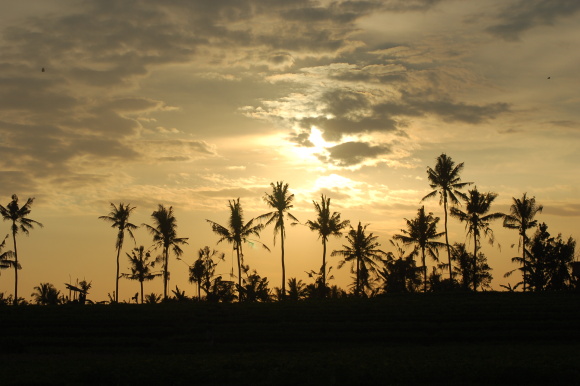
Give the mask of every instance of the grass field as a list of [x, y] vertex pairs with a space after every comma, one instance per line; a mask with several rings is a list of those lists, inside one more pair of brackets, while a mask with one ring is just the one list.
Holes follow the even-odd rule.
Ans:
[[267, 384], [271, 385], [326, 384], [573, 384], [580, 380], [580, 295], [574, 294], [479, 293], [475, 294], [429, 294], [395, 295], [371, 299], [348, 299], [314, 302], [250, 304], [167, 303], [155, 305], [114, 305], [1, 307], [0, 312], [0, 384]]

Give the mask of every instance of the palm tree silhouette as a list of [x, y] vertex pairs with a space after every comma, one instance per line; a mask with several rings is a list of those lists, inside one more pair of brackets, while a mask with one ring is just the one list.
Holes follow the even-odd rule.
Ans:
[[61, 304], [60, 291], [55, 288], [53, 284], [47, 283], [40, 283], [39, 286], [34, 287], [35, 293], [34, 291], [31, 295], [36, 303], [42, 305], [56, 305]]
[[359, 296], [361, 292], [364, 282], [368, 282], [368, 277], [370, 273], [376, 271], [376, 262], [381, 262], [383, 257], [387, 257], [387, 253], [379, 249], [380, 244], [376, 241], [378, 237], [371, 233], [367, 235], [365, 232], [368, 224], [363, 225], [359, 222], [356, 231], [352, 226], [346, 237], [349, 245], [343, 245], [343, 250], [334, 250], [330, 256], [341, 256], [345, 258], [338, 265], [339, 270], [346, 262], [351, 262], [351, 272], [355, 274], [355, 295]]
[[497, 196], [497, 194], [492, 192], [484, 193], [480, 193], [476, 187], [468, 192], [468, 197], [465, 198], [466, 212], [454, 207], [451, 210], [451, 215], [455, 217], [466, 224], [467, 234], [473, 237], [474, 250], [473, 253], [473, 290], [477, 291], [477, 262], [478, 250], [480, 246], [480, 236], [489, 237], [490, 244], [493, 244], [494, 240], [493, 232], [489, 225], [492, 220], [504, 218], [504, 214], [496, 212], [487, 214], [490, 210], [491, 205]]
[[127, 253], [126, 254], [129, 260], [130, 264], [131, 273], [124, 273], [120, 275], [123, 277], [132, 280], [137, 280], [140, 284], [140, 293], [141, 303], [144, 304], [144, 297], [143, 282], [151, 280], [162, 275], [161, 272], [153, 272], [152, 269], [155, 265], [155, 260], [150, 261], [151, 255], [149, 250], [146, 251], [144, 246], [139, 246], [132, 249], [131, 254]]
[[129, 222], [129, 218], [135, 207], [131, 207], [130, 204], [125, 205], [124, 203], [120, 203], [118, 207], [114, 204], [110, 203], [111, 210], [109, 214], [105, 216], [101, 216], [98, 218], [110, 223], [111, 223], [111, 227], [118, 229], [117, 237], [115, 246], [117, 251], [116, 262], [116, 273], [115, 296], [115, 302], [118, 302], [119, 293], [118, 286], [120, 274], [120, 255], [124, 241], [125, 233], [126, 231], [134, 241], [133, 230], [137, 229], [137, 226]]
[[281, 292], [282, 298], [285, 298], [285, 284], [286, 280], [285, 275], [285, 250], [284, 246], [285, 232], [284, 214], [286, 213], [287, 217], [296, 222], [299, 222], [288, 210], [293, 207], [292, 202], [294, 199], [294, 194], [289, 194], [288, 189], [288, 183], [284, 184], [282, 180], [275, 184], [271, 182], [272, 194], [265, 193], [263, 198], [267, 205], [275, 210], [258, 217], [258, 220], [266, 220], [265, 227], [273, 223], [274, 223], [274, 244], [276, 239], [276, 233], [280, 232], [281, 244], [282, 283]]
[[[243, 212], [239, 198], [236, 200], [228, 200], [230, 215], [228, 223], [228, 227], [223, 226], [213, 221], [206, 219], [211, 225], [213, 232], [220, 236], [217, 244], [226, 241], [231, 244], [237, 255], [238, 275], [238, 285], [240, 289], [242, 285], [242, 279], [243, 249], [242, 247], [244, 242], [253, 241], [248, 238], [253, 235], [259, 237], [260, 231], [264, 228], [264, 224], [254, 224], [254, 218], [244, 224], [243, 217]], [[269, 248], [265, 245], [260, 243], [263, 247], [269, 251]]]
[[438, 261], [438, 248], [445, 246], [445, 244], [434, 240], [444, 235], [444, 231], [439, 233], [435, 230], [440, 217], [434, 217], [433, 213], [425, 214], [423, 205], [418, 211], [417, 217], [411, 220], [405, 219], [407, 225], [407, 229], [402, 229], [403, 234], [394, 235], [393, 239], [402, 241], [406, 245], [414, 244], [415, 247], [409, 256], [415, 256], [420, 253], [422, 264], [424, 288], [423, 291], [426, 292], [427, 288], [427, 278], [426, 255], [430, 256], [436, 261]]
[[523, 276], [523, 291], [526, 292], [526, 248], [529, 239], [526, 234], [526, 230], [537, 226], [537, 220], [534, 220], [535, 215], [543, 210], [543, 206], [536, 204], [535, 197], [528, 198], [526, 192], [521, 199], [512, 198], [513, 202], [510, 208], [510, 214], [505, 215], [503, 226], [510, 229], [517, 229], [521, 238], [520, 243], [522, 250]]
[[[211, 280], [215, 273], [215, 269], [219, 261], [224, 261], [225, 259], [225, 254], [209, 248], [209, 246], [206, 246], [198, 250], [198, 259], [189, 268], [189, 281], [197, 283], [198, 296], [198, 300], [201, 300], [201, 289], [203, 288], [207, 295], [209, 292], [211, 285]], [[218, 262], [213, 261], [215, 257], [218, 261]]]
[[6, 245], [6, 241], [9, 236], [9, 234], [7, 234], [4, 239], [0, 245], [0, 270], [3, 269], [7, 269], [15, 266], [15, 261], [13, 260], [14, 256], [14, 252], [12, 251], [6, 251], [2, 252]]
[[313, 231], [317, 231], [323, 245], [323, 254], [321, 271], [322, 275], [322, 287], [326, 294], [326, 263], [327, 241], [330, 235], [340, 237], [342, 234], [342, 230], [350, 224], [349, 220], [341, 221], [340, 213], [334, 212], [330, 213], [330, 198], [328, 198], [322, 193], [320, 203], [313, 201], [313, 203], [317, 213], [317, 217], [316, 221], [307, 220], [306, 225]]
[[188, 238], [178, 238], [176, 230], [177, 226], [176, 219], [174, 215], [172, 206], [166, 208], [162, 205], [158, 203], [158, 210], [152, 212], [151, 216], [154, 222], [154, 226], [142, 223], [153, 237], [154, 244], [162, 248], [163, 252], [162, 258], [163, 258], [164, 299], [167, 300], [167, 289], [169, 278], [168, 264], [169, 258], [169, 249], [171, 248], [177, 257], [181, 256], [183, 252], [179, 245], [189, 244], [187, 243]]
[[455, 164], [453, 160], [444, 153], [436, 159], [435, 169], [428, 167], [427, 171], [430, 187], [434, 190], [421, 199], [423, 201], [439, 194], [440, 198], [440, 205], [443, 204], [444, 212], [444, 226], [445, 242], [448, 258], [450, 280], [453, 280], [452, 272], [450, 247], [448, 237], [448, 207], [449, 201], [454, 205], [459, 203], [457, 196], [466, 199], [466, 195], [459, 190], [472, 183], [470, 182], [461, 182], [460, 173], [464, 167], [464, 163]]
[[35, 225], [42, 227], [44, 226], [40, 222], [31, 219], [27, 217], [31, 210], [31, 205], [33, 204], [34, 198], [28, 198], [25, 204], [20, 207], [18, 201], [18, 196], [15, 194], [12, 195], [12, 201], [5, 206], [0, 205], [0, 213], [2, 216], [4, 221], [11, 221], [12, 223], [11, 229], [13, 238], [14, 251], [14, 262], [13, 266], [15, 270], [15, 280], [14, 305], [16, 305], [18, 301], [18, 271], [20, 267], [18, 260], [16, 237], [17, 233], [20, 231], [28, 235], [30, 229], [33, 229]]

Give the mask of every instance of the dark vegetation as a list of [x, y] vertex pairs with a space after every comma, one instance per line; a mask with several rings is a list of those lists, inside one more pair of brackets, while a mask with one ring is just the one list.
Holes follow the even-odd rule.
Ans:
[[580, 379], [580, 298], [576, 292], [522, 293], [465, 293], [389, 294], [370, 299], [348, 298], [333, 300], [261, 303], [166, 302], [159, 304], [140, 305], [134, 304], [0, 307], [0, 366], [3, 384], [356, 384], [571, 384]]

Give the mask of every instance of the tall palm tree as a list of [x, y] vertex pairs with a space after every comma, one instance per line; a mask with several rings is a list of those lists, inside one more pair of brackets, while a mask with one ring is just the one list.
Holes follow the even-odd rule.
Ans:
[[407, 229], [402, 229], [400, 234], [394, 235], [393, 239], [402, 241], [406, 245], [415, 245], [415, 247], [409, 256], [415, 256], [420, 253], [422, 264], [424, 286], [423, 291], [426, 292], [427, 288], [427, 278], [426, 255], [428, 255], [438, 262], [438, 248], [445, 246], [445, 244], [434, 240], [443, 236], [444, 232], [437, 232], [436, 227], [440, 217], [434, 217], [433, 213], [425, 214], [424, 205], [418, 211], [417, 217], [411, 220], [405, 219], [407, 225]]
[[150, 251], [146, 250], [143, 245], [133, 248], [131, 254], [127, 253], [126, 254], [129, 260], [131, 272], [130, 274], [126, 273], [121, 274], [121, 276], [131, 280], [137, 280], [140, 284], [140, 294], [141, 302], [143, 305], [144, 301], [143, 282], [151, 280], [156, 277], [161, 276], [161, 272], [153, 272], [152, 269], [155, 265], [155, 260], [150, 260], [151, 256]]
[[501, 213], [487, 213], [491, 210], [491, 205], [497, 196], [497, 194], [492, 192], [485, 193], [481, 193], [476, 188], [469, 190], [468, 195], [465, 200], [466, 210], [463, 211], [455, 207], [451, 208], [451, 215], [455, 217], [466, 224], [467, 234], [473, 237], [474, 250], [473, 253], [473, 290], [477, 291], [477, 283], [476, 279], [478, 250], [480, 246], [480, 236], [489, 237], [490, 244], [493, 244], [494, 240], [493, 232], [489, 225], [492, 220], [503, 218], [506, 216]]
[[169, 249], [171, 248], [174, 253], [177, 257], [181, 256], [183, 252], [179, 245], [189, 244], [187, 243], [188, 238], [181, 238], [177, 237], [177, 222], [173, 212], [172, 206], [166, 209], [163, 205], [159, 204], [158, 209], [151, 214], [154, 224], [154, 226], [143, 224], [152, 236], [155, 244], [163, 249], [163, 268], [164, 290], [164, 299], [167, 299], [167, 289], [169, 278], [168, 264], [169, 258]]
[[343, 250], [334, 250], [331, 254], [332, 257], [338, 255], [345, 258], [339, 263], [338, 268], [340, 268], [347, 262], [351, 262], [352, 266], [351, 270], [355, 275], [355, 295], [359, 296], [364, 285], [363, 281], [368, 282], [369, 273], [376, 271], [376, 262], [381, 262], [383, 257], [387, 257], [387, 253], [377, 248], [381, 245], [376, 241], [378, 237], [371, 233], [367, 235], [365, 232], [368, 224], [363, 226], [359, 221], [356, 231], [352, 226], [346, 237], [349, 245], [343, 245]]
[[510, 229], [517, 229], [521, 238], [520, 243], [522, 250], [523, 274], [523, 291], [526, 292], [526, 246], [529, 240], [526, 234], [526, 230], [537, 226], [537, 220], [534, 220], [535, 215], [543, 210], [543, 206], [536, 203], [535, 197], [528, 198], [526, 192], [521, 199], [512, 198], [513, 202], [510, 208], [510, 214], [505, 216], [503, 226]]
[[11, 227], [13, 239], [14, 251], [14, 262], [13, 266], [15, 270], [15, 281], [14, 302], [15, 306], [18, 302], [18, 271], [20, 267], [18, 260], [16, 237], [17, 233], [20, 231], [28, 235], [30, 230], [36, 225], [43, 227], [42, 223], [27, 217], [31, 211], [31, 207], [34, 201], [34, 198], [28, 198], [26, 202], [23, 206], [19, 206], [19, 200], [17, 195], [13, 193], [11, 202], [6, 205], [6, 207], [0, 205], [0, 213], [2, 216], [4, 221], [11, 221], [12, 223]]
[[294, 195], [289, 193], [288, 189], [289, 185], [284, 183], [283, 180], [275, 183], [271, 183], [272, 190], [271, 194], [265, 193], [263, 198], [267, 205], [275, 210], [258, 217], [259, 221], [264, 220], [266, 221], [265, 227], [273, 223], [274, 223], [274, 244], [276, 239], [276, 233], [280, 232], [281, 244], [282, 283], [281, 292], [283, 299], [286, 293], [285, 288], [286, 281], [285, 274], [285, 249], [284, 245], [285, 235], [285, 231], [284, 214], [293, 221], [298, 222], [298, 221], [288, 210], [293, 207], [292, 202], [294, 199]]
[[98, 218], [110, 223], [111, 223], [111, 227], [118, 229], [117, 237], [115, 246], [117, 251], [116, 262], [116, 273], [115, 296], [115, 302], [118, 302], [119, 291], [118, 286], [120, 274], [120, 255], [124, 242], [125, 232], [127, 232], [134, 241], [135, 239], [133, 234], [133, 230], [137, 229], [137, 226], [129, 222], [129, 218], [135, 207], [131, 207], [130, 204], [119, 203], [118, 208], [115, 204], [110, 203], [111, 210], [109, 214], [105, 216], [101, 216]]
[[326, 261], [327, 243], [329, 236], [334, 236], [339, 237], [342, 233], [341, 231], [350, 224], [349, 220], [341, 221], [340, 213], [334, 212], [330, 213], [330, 198], [328, 198], [322, 193], [320, 203], [313, 201], [314, 206], [317, 213], [317, 217], [316, 221], [307, 220], [306, 224], [312, 231], [316, 231], [323, 244], [323, 251], [322, 268], [321, 266], [323, 288], [326, 289]]
[[439, 194], [440, 198], [440, 205], [443, 204], [444, 212], [444, 226], [445, 242], [448, 258], [450, 280], [453, 279], [452, 273], [450, 245], [448, 238], [448, 206], [450, 201], [452, 205], [459, 204], [458, 196], [466, 200], [466, 195], [459, 190], [472, 183], [470, 182], [461, 182], [460, 174], [464, 166], [463, 162], [456, 165], [454, 161], [443, 152], [436, 160], [435, 169], [428, 167], [427, 171], [430, 187], [434, 190], [421, 199], [423, 201]]
[[[228, 200], [230, 215], [228, 223], [228, 228], [213, 221], [206, 219], [211, 225], [212, 231], [221, 237], [216, 244], [226, 241], [231, 244], [237, 255], [238, 275], [238, 288], [242, 288], [242, 281], [243, 247], [243, 242], [254, 241], [249, 239], [252, 235], [259, 237], [260, 231], [264, 228], [264, 224], [254, 224], [254, 218], [244, 224], [243, 215], [243, 211], [240, 202], [239, 198], [236, 200]], [[265, 249], [270, 250], [263, 243], [262, 245]]]

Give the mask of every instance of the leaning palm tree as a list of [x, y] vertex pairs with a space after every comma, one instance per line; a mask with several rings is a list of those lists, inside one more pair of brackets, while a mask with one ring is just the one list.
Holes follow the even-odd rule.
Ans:
[[455, 217], [466, 224], [467, 234], [473, 237], [474, 250], [473, 253], [473, 290], [477, 291], [477, 262], [478, 250], [480, 246], [480, 236], [488, 236], [490, 244], [493, 244], [494, 240], [493, 232], [489, 225], [492, 220], [503, 218], [506, 216], [501, 213], [489, 213], [491, 205], [497, 196], [497, 194], [492, 192], [485, 193], [481, 193], [476, 188], [469, 190], [468, 195], [465, 200], [466, 210], [463, 211], [455, 207], [451, 208], [451, 215]]
[[510, 229], [517, 229], [521, 238], [520, 243], [522, 250], [523, 276], [523, 291], [526, 292], [526, 246], [529, 240], [526, 234], [526, 230], [537, 226], [537, 220], [534, 220], [535, 215], [543, 210], [543, 206], [536, 204], [535, 197], [528, 198], [526, 193], [524, 193], [522, 198], [520, 199], [513, 198], [513, 203], [510, 207], [510, 214], [505, 215], [503, 226]]
[[18, 196], [15, 194], [12, 195], [12, 201], [5, 206], [0, 205], [0, 213], [2, 216], [4, 221], [11, 221], [12, 223], [11, 229], [13, 238], [14, 251], [14, 262], [13, 266], [15, 270], [15, 280], [14, 303], [16, 305], [18, 301], [18, 271], [20, 267], [18, 260], [16, 237], [17, 233], [20, 231], [28, 235], [30, 229], [33, 229], [35, 225], [42, 227], [44, 226], [39, 222], [31, 219], [27, 217], [31, 210], [31, 205], [33, 204], [34, 198], [28, 198], [25, 204], [20, 207], [18, 201]]
[[105, 216], [101, 216], [98, 218], [110, 223], [112, 228], [117, 228], [118, 232], [115, 246], [117, 251], [116, 262], [116, 273], [115, 296], [115, 302], [118, 302], [119, 291], [118, 286], [120, 274], [120, 254], [123, 246], [125, 234], [126, 231], [134, 241], [135, 239], [133, 234], [133, 230], [137, 229], [137, 226], [129, 222], [129, 218], [135, 207], [131, 207], [130, 204], [119, 203], [118, 208], [115, 204], [110, 203], [111, 210], [109, 214]]
[[328, 198], [322, 193], [320, 203], [313, 201], [313, 203], [317, 213], [317, 217], [316, 221], [307, 220], [306, 224], [310, 229], [310, 230], [318, 232], [319, 237], [322, 241], [323, 247], [322, 265], [321, 269], [322, 277], [322, 285], [325, 290], [326, 286], [326, 261], [327, 243], [329, 236], [341, 236], [342, 232], [340, 232], [350, 224], [349, 220], [341, 221], [340, 213], [334, 212], [330, 213], [330, 198]]
[[285, 276], [285, 247], [284, 249], [285, 231], [284, 214], [293, 221], [298, 222], [298, 221], [288, 210], [293, 207], [292, 202], [294, 199], [294, 195], [289, 193], [288, 189], [289, 185], [280, 181], [275, 184], [271, 182], [272, 194], [265, 193], [263, 198], [267, 205], [275, 210], [258, 217], [258, 220], [265, 220], [266, 222], [265, 227], [271, 224], [275, 224], [274, 229], [274, 244], [276, 240], [276, 235], [279, 231], [281, 240], [281, 253], [282, 275], [282, 281], [281, 294], [283, 299], [286, 293], [285, 288], [286, 281]]
[[459, 175], [463, 168], [464, 163], [455, 164], [453, 160], [444, 153], [436, 159], [435, 169], [428, 167], [427, 171], [430, 187], [434, 190], [421, 199], [423, 201], [439, 194], [440, 198], [440, 205], [443, 204], [444, 212], [444, 226], [445, 242], [448, 258], [450, 280], [453, 279], [452, 272], [450, 246], [448, 238], [448, 208], [449, 202], [454, 205], [459, 203], [457, 196], [466, 200], [466, 195], [459, 190], [472, 183], [470, 182], [462, 182]]
[[[213, 221], [206, 219], [211, 225], [212, 231], [220, 237], [217, 244], [226, 241], [231, 244], [237, 255], [238, 275], [238, 288], [242, 288], [242, 275], [243, 253], [243, 243], [248, 241], [255, 242], [257, 241], [248, 239], [253, 235], [259, 237], [260, 231], [264, 228], [264, 224], [254, 224], [255, 219], [250, 220], [244, 224], [243, 217], [243, 211], [240, 202], [240, 198], [228, 201], [230, 213], [228, 228]], [[265, 249], [269, 250], [268, 247], [262, 244]]]
[[156, 264], [155, 260], [150, 260], [151, 256], [150, 251], [146, 251], [144, 246], [139, 246], [132, 249], [131, 254], [127, 253], [126, 254], [129, 260], [130, 264], [131, 273], [123, 273], [121, 276], [131, 280], [137, 280], [140, 284], [140, 294], [141, 302], [143, 305], [144, 301], [143, 282], [151, 280], [163, 274], [160, 272], [155, 272], [152, 270]]
[[393, 235], [393, 239], [402, 241], [406, 245], [414, 245], [415, 247], [410, 255], [414, 257], [420, 253], [422, 261], [423, 278], [424, 286], [423, 291], [427, 292], [427, 278], [426, 255], [428, 255], [438, 262], [438, 248], [445, 246], [445, 244], [434, 240], [443, 236], [444, 232], [437, 232], [436, 227], [440, 217], [434, 217], [433, 213], [425, 214], [424, 206], [418, 210], [417, 218], [411, 220], [405, 219], [407, 225], [407, 229], [401, 229], [402, 234]]
[[146, 224], [142, 224], [149, 232], [153, 237], [153, 241], [157, 246], [162, 248], [163, 252], [162, 256], [163, 262], [164, 295], [164, 299], [167, 300], [167, 289], [169, 278], [168, 264], [169, 258], [169, 249], [171, 248], [176, 256], [179, 257], [183, 252], [179, 245], [189, 244], [187, 243], [188, 238], [181, 238], [177, 237], [177, 225], [172, 206], [166, 209], [163, 205], [159, 204], [158, 209], [151, 214], [155, 226], [153, 226]]
[[338, 255], [345, 258], [339, 263], [338, 268], [340, 268], [347, 262], [351, 262], [352, 266], [351, 270], [355, 275], [355, 279], [354, 292], [356, 296], [360, 295], [364, 285], [368, 282], [370, 272], [376, 272], [377, 262], [381, 262], [383, 257], [387, 257], [387, 253], [377, 248], [381, 245], [376, 241], [378, 237], [371, 233], [367, 235], [365, 232], [368, 224], [363, 226], [359, 221], [356, 231], [352, 226], [346, 237], [349, 245], [343, 245], [343, 250], [334, 250], [331, 254], [332, 257]]

